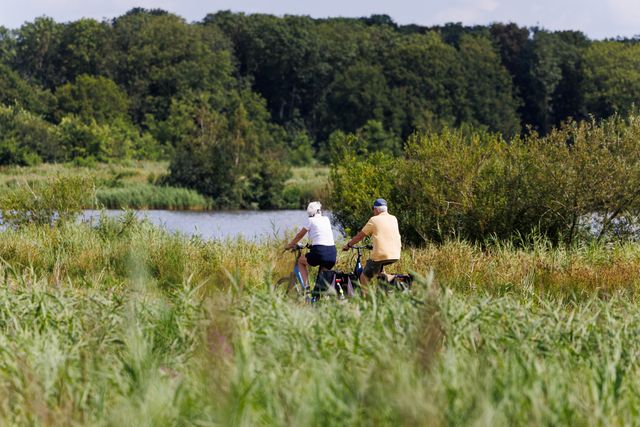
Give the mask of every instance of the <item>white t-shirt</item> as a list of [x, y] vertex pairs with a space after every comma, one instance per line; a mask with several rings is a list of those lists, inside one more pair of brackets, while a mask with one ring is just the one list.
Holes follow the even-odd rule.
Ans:
[[329, 218], [316, 213], [315, 217], [310, 217], [307, 223], [304, 227], [309, 233], [309, 237], [312, 246], [316, 245], [329, 246], [335, 246], [331, 224]]

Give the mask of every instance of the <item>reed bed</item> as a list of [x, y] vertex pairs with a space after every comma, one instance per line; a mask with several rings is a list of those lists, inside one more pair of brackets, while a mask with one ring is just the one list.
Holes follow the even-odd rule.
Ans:
[[[169, 234], [131, 216], [120, 219], [103, 218], [99, 225], [72, 224], [57, 228], [37, 227], [0, 231], [0, 331], [0, 424], [21, 425], [401, 425], [635, 425], [640, 407], [639, 335], [640, 318], [636, 288], [640, 251], [639, 245], [553, 247], [541, 241], [529, 249], [506, 243], [478, 246], [459, 241], [418, 249], [406, 249], [398, 269], [415, 271], [422, 276], [412, 294], [373, 294], [341, 303], [331, 300], [308, 306], [274, 291], [273, 283], [290, 268], [292, 259], [281, 251], [284, 241], [210, 241]], [[341, 254], [340, 269], [352, 265], [348, 254]]]
[[206, 210], [212, 208], [212, 203], [210, 199], [193, 190], [166, 186], [160, 186], [148, 184], [137, 184], [119, 188], [101, 188], [96, 191], [96, 199], [98, 206], [110, 209], [154, 209], [177, 210]]

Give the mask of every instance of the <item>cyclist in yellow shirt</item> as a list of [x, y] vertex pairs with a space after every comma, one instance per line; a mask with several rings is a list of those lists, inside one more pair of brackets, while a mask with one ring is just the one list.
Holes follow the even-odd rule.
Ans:
[[375, 200], [372, 207], [373, 215], [358, 234], [348, 241], [342, 250], [347, 251], [351, 246], [355, 245], [367, 236], [371, 236], [373, 248], [370, 259], [367, 261], [360, 278], [361, 285], [364, 286], [377, 274], [381, 272], [384, 266], [397, 262], [400, 258], [401, 252], [401, 239], [399, 231], [398, 222], [396, 217], [388, 213], [387, 202], [382, 198]]

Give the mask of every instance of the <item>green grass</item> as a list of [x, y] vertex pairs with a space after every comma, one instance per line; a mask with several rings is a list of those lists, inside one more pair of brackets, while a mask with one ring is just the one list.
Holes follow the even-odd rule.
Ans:
[[[638, 282], [640, 278], [640, 245], [552, 247], [542, 241], [527, 250], [503, 243], [480, 247], [461, 242], [404, 251], [398, 270], [420, 272], [423, 277], [412, 294], [377, 294], [340, 303], [330, 300], [309, 307], [273, 291], [273, 283], [290, 269], [291, 255], [281, 253], [284, 242], [208, 241], [169, 234], [131, 216], [118, 220], [105, 218], [97, 227], [84, 224], [0, 231], [0, 420], [0, 424], [35, 425], [493, 425], [636, 425], [640, 402]], [[353, 260], [341, 252], [338, 267], [346, 270]]]

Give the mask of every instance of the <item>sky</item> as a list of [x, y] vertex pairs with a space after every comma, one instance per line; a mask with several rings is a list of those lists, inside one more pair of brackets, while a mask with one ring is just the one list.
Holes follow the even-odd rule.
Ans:
[[200, 21], [207, 13], [223, 10], [251, 13], [257, 13], [309, 15], [313, 17], [357, 17], [375, 14], [388, 14], [399, 24], [435, 25], [450, 22], [461, 22], [467, 25], [484, 25], [494, 22], [512, 22], [526, 26], [536, 26], [550, 30], [580, 30], [593, 39], [640, 35], [640, 0], [0, 0], [0, 25], [10, 28], [17, 28], [39, 16], [49, 16], [60, 22], [66, 22], [85, 17], [98, 19], [111, 18], [121, 15], [133, 7], [160, 8], [184, 17], [188, 21]]

